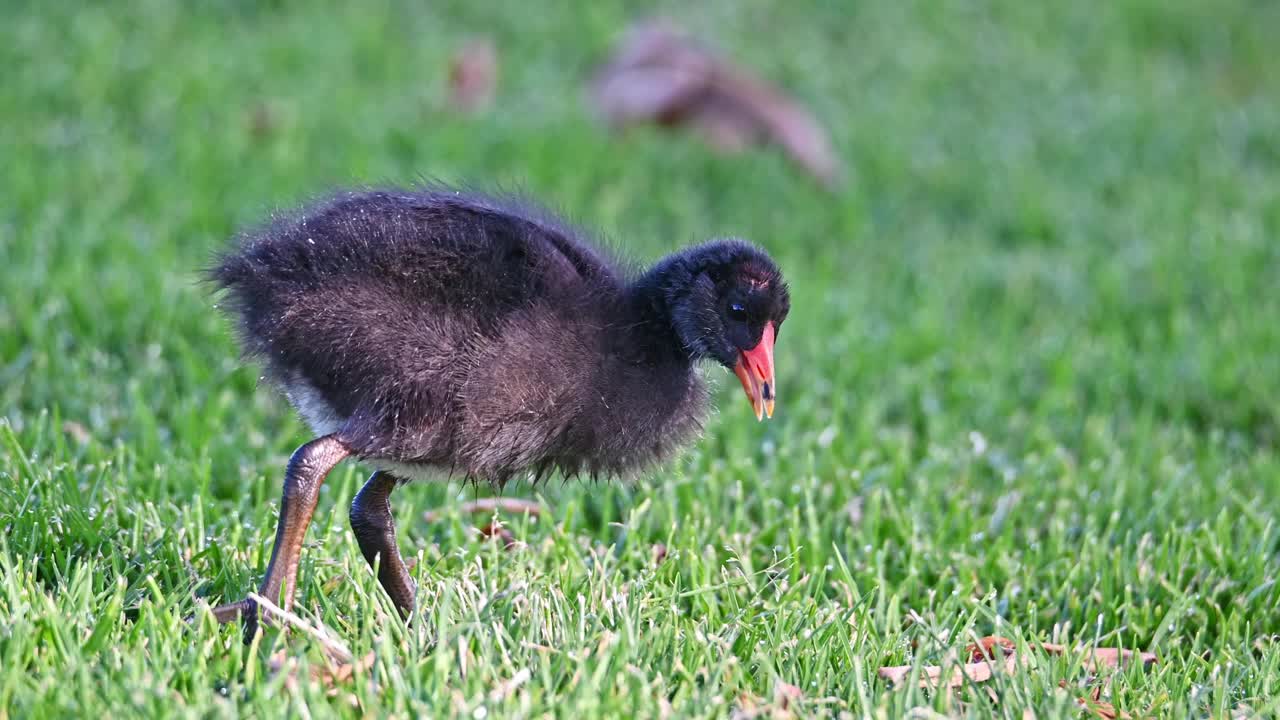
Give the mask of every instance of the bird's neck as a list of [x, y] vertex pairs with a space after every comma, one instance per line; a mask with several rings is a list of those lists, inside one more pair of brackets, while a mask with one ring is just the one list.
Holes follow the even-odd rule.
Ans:
[[660, 264], [635, 280], [626, 290], [623, 311], [626, 316], [624, 322], [617, 324], [622, 336], [618, 339], [628, 355], [642, 361], [655, 362], [673, 362], [688, 364], [695, 360], [676, 330], [673, 319], [672, 310], [677, 280], [670, 269]]

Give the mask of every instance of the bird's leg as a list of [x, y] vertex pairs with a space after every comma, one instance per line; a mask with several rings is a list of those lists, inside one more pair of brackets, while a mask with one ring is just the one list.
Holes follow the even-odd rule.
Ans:
[[389, 495], [398, 483], [393, 476], [383, 471], [376, 471], [353, 499], [350, 510], [350, 522], [362, 553], [370, 566], [377, 569], [379, 581], [405, 619], [411, 615], [415, 604], [415, 586], [404, 563], [396, 542], [394, 521], [389, 507]]
[[[350, 450], [332, 434], [316, 439], [301, 446], [291, 456], [286, 474], [275, 542], [270, 562], [258, 594], [267, 599], [278, 603], [282, 609], [290, 610], [294, 599], [301, 548], [318, 500], [321, 485], [329, 472], [340, 462], [351, 454]], [[258, 621], [257, 603], [249, 599], [214, 607], [213, 612], [219, 622], [228, 622], [243, 617], [245, 625], [245, 641], [250, 641], [255, 633]]]

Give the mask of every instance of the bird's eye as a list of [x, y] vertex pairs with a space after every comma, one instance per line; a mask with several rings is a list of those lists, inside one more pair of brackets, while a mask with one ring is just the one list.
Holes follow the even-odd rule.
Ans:
[[736, 321], [745, 321], [747, 318], [746, 308], [740, 303], [732, 303], [729, 308], [729, 314], [730, 318]]

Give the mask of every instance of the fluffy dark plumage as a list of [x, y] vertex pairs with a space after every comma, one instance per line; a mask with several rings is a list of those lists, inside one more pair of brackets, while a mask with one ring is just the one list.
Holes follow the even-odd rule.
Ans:
[[[432, 189], [344, 193], [240, 238], [210, 272], [237, 315], [246, 350], [264, 361], [268, 374], [320, 435], [332, 433], [356, 454], [403, 477], [419, 469], [437, 468], [500, 485], [519, 472], [622, 475], [663, 459], [698, 432], [706, 415], [707, 393], [692, 365], [704, 357], [732, 367], [740, 349], [755, 346], [767, 321], [780, 325], [790, 307], [786, 287], [776, 266], [763, 252], [740, 240], [713, 241], [669, 257], [632, 279], [577, 231], [540, 210], [511, 200]], [[745, 302], [746, 322], [726, 322], [724, 312], [731, 297], [741, 318]]]

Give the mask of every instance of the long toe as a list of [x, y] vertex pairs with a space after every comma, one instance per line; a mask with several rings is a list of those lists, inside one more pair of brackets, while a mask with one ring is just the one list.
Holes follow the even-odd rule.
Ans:
[[257, 631], [259, 622], [259, 615], [257, 603], [248, 598], [236, 602], [224, 604], [213, 608], [212, 612], [219, 623], [225, 624], [239, 619], [244, 621], [244, 643], [249, 645]]

